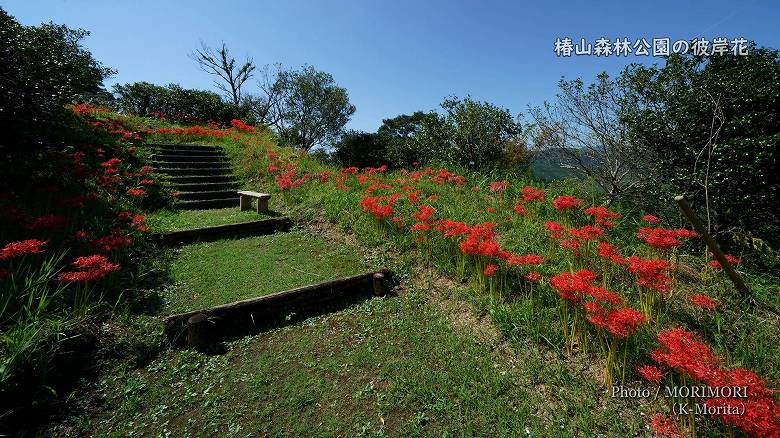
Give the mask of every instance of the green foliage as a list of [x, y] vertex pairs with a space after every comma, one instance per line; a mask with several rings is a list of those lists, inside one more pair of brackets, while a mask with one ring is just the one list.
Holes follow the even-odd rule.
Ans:
[[380, 134], [355, 131], [348, 131], [343, 135], [339, 141], [334, 147], [333, 157], [339, 163], [345, 166], [374, 167], [386, 164], [387, 160], [386, 141], [387, 137]]
[[425, 113], [420, 110], [410, 115], [402, 115], [384, 120], [377, 132], [385, 143], [386, 155], [386, 160], [395, 166], [400, 167], [411, 166], [416, 162], [428, 162], [434, 158], [433, 149], [424, 144], [418, 136], [424, 125], [431, 126], [435, 124], [437, 116], [434, 112]]
[[306, 66], [299, 70], [280, 72], [279, 79], [281, 86], [285, 91], [283, 115], [283, 119], [281, 123], [280, 136], [283, 143], [294, 146], [307, 151], [318, 145], [324, 145], [335, 142], [342, 133], [345, 125], [355, 111], [355, 107], [349, 101], [347, 90], [337, 85], [331, 74], [317, 70], [310, 66]]
[[681, 192], [691, 199], [702, 217], [710, 218], [715, 231], [723, 234], [744, 233], [757, 237], [775, 247], [780, 243], [780, 220], [776, 213], [780, 187], [777, 176], [777, 164], [780, 141], [780, 61], [777, 50], [752, 47], [748, 56], [725, 55], [707, 58], [688, 56], [671, 56], [663, 67], [630, 66], [623, 72], [623, 80], [628, 82], [635, 91], [638, 104], [635, 110], [626, 113], [625, 118], [630, 125], [633, 135], [656, 153], [664, 176]]
[[443, 118], [439, 118], [430, 128], [434, 145], [441, 146], [441, 140], [446, 140], [447, 152], [451, 162], [478, 169], [496, 166], [504, 157], [504, 153], [508, 148], [512, 140], [521, 133], [521, 126], [519, 120], [512, 116], [508, 109], [498, 107], [490, 103], [475, 101], [468, 97], [461, 99], [454, 97], [443, 100], [441, 107], [447, 112]]
[[171, 84], [167, 86], [160, 86], [145, 82], [138, 82], [130, 84], [116, 84], [113, 88], [117, 98], [116, 103], [123, 111], [140, 116], [160, 115], [179, 121], [192, 123], [212, 121], [224, 124], [228, 124], [232, 119], [242, 119], [252, 121], [247, 107], [226, 102], [217, 94], [209, 91], [186, 89], [177, 84]]
[[[67, 117], [65, 106], [84, 93], [96, 93], [101, 91], [103, 79], [112, 73], [93, 58], [91, 54], [81, 46], [80, 42], [89, 32], [51, 23], [35, 26], [23, 26], [0, 7], [0, 129], [3, 133], [0, 143], [0, 150], [5, 154], [30, 156], [59, 131]], [[7, 155], [2, 160], [10, 160]]]

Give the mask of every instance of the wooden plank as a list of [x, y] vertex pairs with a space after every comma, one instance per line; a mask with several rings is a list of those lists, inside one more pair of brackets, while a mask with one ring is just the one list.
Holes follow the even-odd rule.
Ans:
[[280, 217], [233, 224], [220, 225], [161, 233], [153, 233], [148, 236], [148, 240], [152, 242], [164, 245], [173, 245], [203, 241], [210, 241], [217, 240], [228, 237], [240, 237], [258, 235], [271, 234], [278, 231], [286, 231], [291, 227], [292, 221], [287, 217]]
[[236, 192], [240, 195], [247, 196], [257, 198], [269, 198], [272, 196], [269, 194], [262, 193], [251, 191], [238, 191]]
[[[323, 309], [327, 304], [363, 295], [369, 298], [378, 286], [384, 291], [388, 289], [387, 285], [376, 286], [378, 279], [388, 282], [392, 280], [392, 273], [386, 269], [338, 279], [263, 296], [222, 305], [168, 316], [164, 318], [165, 334], [169, 341], [175, 345], [181, 344], [188, 338], [188, 321], [194, 316], [198, 320], [207, 319], [210, 323], [208, 327], [212, 332], [209, 339], [218, 339], [229, 334], [243, 334], [274, 321], [282, 321], [291, 313], [302, 314]], [[380, 278], [375, 274], [381, 274]]]
[[750, 291], [740, 276], [733, 267], [715, 241], [709, 234], [706, 228], [692, 210], [683, 196], [681, 195], [674, 198], [680, 209], [684, 215], [689, 221], [695, 230], [705, 242], [716, 259], [727, 274], [736, 288], [743, 297], [750, 297]]

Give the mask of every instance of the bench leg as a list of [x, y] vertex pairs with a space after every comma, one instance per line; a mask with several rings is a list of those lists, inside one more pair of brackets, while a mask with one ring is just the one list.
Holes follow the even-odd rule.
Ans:
[[259, 198], [257, 201], [257, 213], [259, 214], [268, 212], [268, 202], [269, 202], [268, 198]]
[[251, 207], [251, 200], [248, 196], [240, 195], [240, 210], [243, 211], [249, 210]]

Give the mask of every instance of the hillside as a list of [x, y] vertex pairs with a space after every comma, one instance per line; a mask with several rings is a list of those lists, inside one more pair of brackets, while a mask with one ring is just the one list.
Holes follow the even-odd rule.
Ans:
[[[622, 436], [648, 434], [648, 429], [697, 433], [703, 436], [728, 436], [737, 429], [759, 437], [778, 432], [778, 401], [770, 391], [780, 379], [780, 347], [771, 341], [779, 338], [777, 279], [743, 270], [753, 298], [743, 301], [719, 266], [703, 256], [703, 245], [679, 217], [626, 216], [619, 206], [600, 207], [598, 195], [563, 184], [546, 187], [521, 179], [494, 181], [489, 175], [457, 169], [419, 167], [392, 172], [382, 168], [338, 168], [326, 165], [306, 153], [276, 145], [273, 134], [261, 126], [187, 127], [84, 107], [80, 114], [89, 122], [99, 121], [143, 153], [145, 143], [195, 143], [220, 147], [228, 156], [243, 188], [272, 194], [272, 212], [291, 217], [303, 233], [288, 240], [231, 241], [150, 253], [166, 279], [144, 293], [156, 294], [164, 304], [151, 315], [177, 308], [194, 299], [216, 304], [246, 297], [218, 287], [230, 279], [253, 279], [252, 264], [237, 263], [253, 256], [279, 274], [275, 290], [335, 275], [319, 264], [340, 256], [345, 269], [386, 266], [400, 279], [395, 293], [298, 321], [294, 315], [285, 323], [246, 337], [227, 340], [217, 355], [147, 346], [149, 357], [140, 361], [133, 354], [101, 362], [96, 379], [81, 386], [71, 400], [67, 418], [48, 426], [52, 432], [98, 430], [101, 436], [135, 431], [181, 435], [206, 430], [216, 434], [298, 435], [316, 430], [319, 435], [426, 436], [445, 434], [499, 436], [517, 433]], [[614, 398], [608, 392], [617, 383], [651, 390], [684, 382], [711, 385], [748, 384], [748, 399], [718, 398], [723, 407], [746, 403], [745, 415], [672, 416], [665, 400]], [[149, 223], [159, 227], [191, 227], [205, 220], [161, 209], [150, 214]], [[160, 328], [131, 310], [128, 317], [136, 337], [159, 336]]]

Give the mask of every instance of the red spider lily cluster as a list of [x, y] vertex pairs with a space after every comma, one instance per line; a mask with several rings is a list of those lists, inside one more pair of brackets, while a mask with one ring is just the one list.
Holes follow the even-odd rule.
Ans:
[[661, 250], [667, 250], [678, 247], [683, 243], [681, 239], [695, 237], [696, 233], [686, 229], [673, 229], [675, 230], [659, 228], [640, 228], [637, 233], [637, 237], [651, 247]]
[[164, 193], [154, 180], [152, 167], [144, 164], [137, 146], [128, 143], [142, 138], [145, 130], [128, 127], [123, 121], [96, 117], [100, 109], [87, 105], [76, 105], [71, 107], [74, 112], [82, 116], [85, 124], [116, 139], [99, 146], [91, 144], [73, 144], [45, 153], [32, 171], [30, 180], [22, 182], [8, 181], [4, 186], [8, 187], [0, 196], [0, 220], [2, 227], [0, 246], [0, 282], [10, 281], [8, 287], [24, 283], [26, 276], [48, 260], [61, 260], [60, 255], [64, 253], [73, 258], [64, 266], [56, 266], [56, 278], [63, 283], [90, 284], [90, 289], [107, 275], [120, 269], [138, 235], [146, 231], [145, 217], [138, 212], [149, 202], [165, 203]]
[[[720, 359], [713, 354], [709, 346], [700, 340], [695, 334], [679, 328], [674, 328], [658, 332], [657, 339], [660, 346], [649, 355], [658, 364], [677, 374], [681, 382], [690, 381], [702, 383], [711, 388], [728, 388], [743, 387], [747, 389], [744, 398], [741, 394], [723, 393], [702, 400], [705, 405], [714, 408], [711, 412], [724, 423], [735, 426], [752, 435], [759, 436], [780, 436], [780, 404], [775, 399], [773, 393], [755, 373], [743, 368], [726, 369], [722, 367]], [[680, 424], [681, 428], [691, 428], [695, 426], [683, 418]], [[741, 412], [744, 407], [744, 415], [732, 415], [727, 412]]]
[[78, 270], [72, 271], [60, 272], [57, 279], [62, 282], [86, 282], [95, 281], [120, 268], [120, 264], [111, 263], [105, 255], [93, 255], [92, 256], [78, 257], [70, 264]]
[[[761, 435], [778, 424], [776, 403], [762, 382], [748, 371], [725, 371], [708, 350], [696, 350], [695, 343], [683, 342], [694, 350], [680, 349], [663, 330], [659, 337], [663, 347], [652, 354], [657, 364], [635, 367], [622, 361], [629, 344], [640, 338], [636, 333], [660, 330], [656, 318], [661, 300], [674, 300], [682, 294], [675, 294], [674, 266], [669, 255], [695, 234], [688, 229], [634, 228], [628, 231], [646, 245], [635, 251], [617, 245], [621, 235], [613, 232], [627, 227], [620, 213], [601, 206], [587, 206], [583, 200], [573, 196], [555, 196], [530, 185], [519, 189], [504, 180], [469, 186], [465, 177], [449, 170], [420, 166], [387, 174], [387, 167], [365, 168], [349, 167], [331, 171], [309, 171], [297, 154], [283, 154], [273, 147], [254, 143], [243, 136], [239, 141], [246, 147], [244, 167], [258, 171], [285, 193], [311, 185], [331, 184], [385, 233], [416, 243], [426, 256], [432, 253], [446, 254], [454, 263], [459, 277], [473, 280], [478, 289], [489, 291], [490, 296], [521, 291], [554, 291], [560, 299], [562, 332], [567, 350], [571, 351], [575, 345], [586, 354], [586, 346], [600, 346], [605, 362], [605, 383], [625, 378], [626, 370], [632, 370], [649, 381], [659, 383], [684, 369], [688, 379], [720, 369], [719, 380], [700, 380], [707, 383], [716, 382], [750, 381], [757, 395], [749, 404], [752, 413], [744, 419], [721, 419], [747, 432]], [[508, 242], [502, 231], [519, 222], [539, 230], [538, 235], [527, 236], [528, 240], [549, 240], [549, 251], [535, 254], [517, 242]], [[216, 126], [177, 128], [169, 132], [183, 138], [232, 136], [247, 130], [234, 124], [230, 129]], [[452, 205], [472, 191], [486, 193], [481, 199], [489, 204], [476, 207], [470, 220], [452, 212]], [[85, 236], [87, 243], [102, 239], [105, 246], [89, 244], [93, 250], [108, 251], [122, 246], [124, 234], [104, 231], [96, 240]], [[657, 431], [678, 432], [686, 427], [662, 416], [653, 416], [650, 422]], [[709, 310], [720, 303], [713, 298], [695, 295], [681, 301]], [[641, 220], [648, 224], [660, 224], [660, 218], [646, 214]], [[566, 261], [571, 267], [562, 273], [555, 261]], [[147, 131], [142, 128], [127, 127], [127, 131], [144, 135]], [[641, 310], [631, 307], [638, 292]], [[680, 351], [685, 352], [690, 358], [679, 363]], [[129, 216], [121, 220], [131, 227], [135, 225]], [[681, 363], [700, 364], [685, 369]], [[111, 161], [108, 153], [101, 162]], [[485, 211], [491, 215], [486, 223]], [[106, 176], [122, 175], [121, 171]]]
[[44, 251], [43, 247], [48, 242], [35, 239], [29, 239], [21, 241], [8, 243], [0, 251], [0, 260], [9, 259], [21, 256], [40, 253]]

